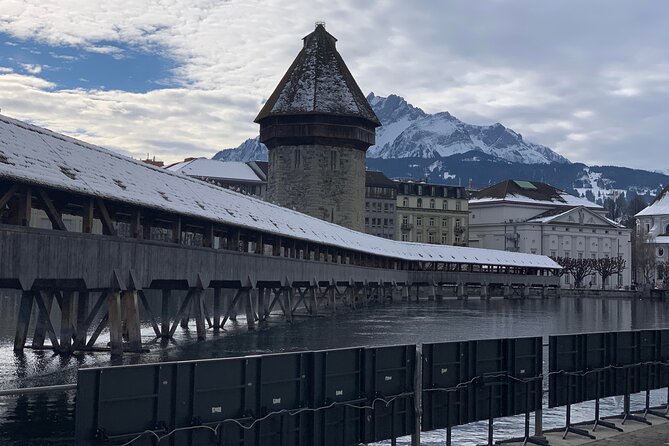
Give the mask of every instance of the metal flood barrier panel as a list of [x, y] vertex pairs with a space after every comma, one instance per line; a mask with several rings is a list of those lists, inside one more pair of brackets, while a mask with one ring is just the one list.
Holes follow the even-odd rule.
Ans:
[[429, 344], [423, 344], [423, 405], [422, 430], [427, 431], [445, 428], [493, 418], [508, 416], [534, 411], [541, 405], [542, 385], [543, 349], [541, 337], [531, 337]]
[[628, 331], [552, 336], [549, 339], [549, 407], [557, 407], [606, 397], [636, 393], [647, 390], [658, 389], [669, 386], [669, 330], [641, 330], [637, 331]]
[[415, 428], [414, 419], [415, 414], [414, 401], [416, 357], [416, 345], [402, 345], [398, 346], [365, 349], [365, 387], [367, 391], [369, 409], [365, 411], [363, 422], [363, 443], [370, 443], [412, 434]]
[[414, 391], [416, 345], [373, 348], [357, 348], [153, 364], [102, 368], [80, 369], [78, 373], [75, 438], [75, 445], [105, 444], [118, 446], [134, 439], [132, 446], [154, 445], [157, 437], [169, 434], [160, 444], [172, 445], [281, 446], [346, 446], [389, 439], [414, 432]]

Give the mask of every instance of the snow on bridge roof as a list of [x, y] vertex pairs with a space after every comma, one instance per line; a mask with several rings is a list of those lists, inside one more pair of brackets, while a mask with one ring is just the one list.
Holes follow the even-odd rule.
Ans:
[[352, 230], [188, 177], [154, 167], [87, 143], [0, 115], [0, 179], [14, 180], [102, 198], [252, 229], [274, 234], [371, 254], [406, 260], [468, 263], [494, 265], [559, 268], [550, 258], [544, 256], [483, 249], [393, 241]]
[[167, 167], [167, 170], [184, 174], [190, 176], [212, 178], [227, 180], [262, 183], [263, 182], [248, 164], [244, 162], [234, 161], [223, 161], [204, 158], [197, 158], [175, 164]]

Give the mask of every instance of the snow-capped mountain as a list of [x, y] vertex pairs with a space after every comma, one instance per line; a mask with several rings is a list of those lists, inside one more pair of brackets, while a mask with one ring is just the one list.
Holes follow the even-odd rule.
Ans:
[[213, 159], [225, 161], [239, 161], [243, 162], [255, 160], [259, 160], [266, 161], [268, 156], [267, 147], [259, 141], [259, 137], [257, 137], [248, 139], [236, 148], [222, 150], [215, 154], [212, 158]]
[[[383, 97], [370, 93], [367, 99], [383, 125], [376, 132], [376, 145], [370, 147], [367, 153], [367, 158], [419, 158], [434, 159], [471, 151], [480, 151], [504, 161], [528, 164], [569, 163], [567, 159], [544, 146], [524, 141], [521, 135], [499, 123], [488, 126], [481, 126], [464, 123], [447, 112], [429, 114], [405, 101], [402, 97], [395, 95]], [[236, 161], [267, 160], [267, 148], [256, 138], [246, 141], [235, 149], [222, 150], [215, 155], [213, 159]]]
[[498, 123], [488, 126], [471, 125], [463, 122], [447, 112], [428, 114], [406, 102], [402, 97], [391, 95], [385, 98], [370, 93], [367, 98], [383, 125], [377, 130], [375, 146], [370, 147], [367, 154], [368, 158], [438, 158], [476, 150], [509, 161], [529, 164], [568, 163], [567, 159], [544, 146], [524, 141], [522, 135]]

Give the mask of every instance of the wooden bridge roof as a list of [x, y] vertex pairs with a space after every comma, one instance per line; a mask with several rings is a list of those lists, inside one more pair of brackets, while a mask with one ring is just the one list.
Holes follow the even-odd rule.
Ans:
[[560, 268], [557, 264], [545, 256], [472, 248], [393, 241], [358, 232], [244, 195], [137, 161], [109, 150], [0, 115], [0, 179], [32, 184], [125, 203], [277, 235], [370, 254], [405, 260], [548, 268]]

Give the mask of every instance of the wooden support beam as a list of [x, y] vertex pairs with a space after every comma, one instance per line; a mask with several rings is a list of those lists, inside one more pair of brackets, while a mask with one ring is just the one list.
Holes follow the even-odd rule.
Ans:
[[203, 236], [203, 245], [204, 247], [213, 248], [214, 244], [214, 225], [211, 223], [206, 223], [205, 226]]
[[221, 326], [222, 327], [224, 326], [228, 319], [236, 320], [236, 308], [237, 302], [244, 296], [243, 290], [245, 289], [241, 288], [236, 291], [234, 297], [230, 301], [229, 305], [227, 306], [225, 314], [222, 321]]
[[247, 326], [247, 329], [250, 331], [255, 329], [255, 315], [252, 304], [251, 293], [249, 288], [245, 288], [243, 292], [244, 296], [245, 310]]
[[197, 337], [198, 341], [204, 341], [206, 337], [205, 317], [204, 304], [203, 296], [204, 290], [200, 289], [196, 289], [193, 295], [193, 302], [192, 307], [194, 311], [194, 318], [196, 323]]
[[128, 334], [129, 349], [136, 352], [141, 351], [142, 344], [141, 341], [141, 329], [139, 312], [138, 295], [137, 290], [128, 290], [121, 293], [121, 302], [124, 309], [123, 313], [125, 314], [125, 324]]
[[[108, 309], [101, 319], [96, 328], [93, 332], [86, 345], [87, 348], [92, 348], [100, 335], [104, 329], [108, 324], [109, 318], [109, 314]], [[104, 294], [106, 302], [108, 300], [107, 295], [108, 294]]]
[[108, 319], [110, 335], [110, 339], [111, 355], [119, 355], [123, 353], [122, 321], [121, 318], [121, 293], [117, 290], [112, 290], [107, 294], [108, 310]]
[[[102, 307], [105, 303], [107, 299], [106, 291], [100, 294], [100, 295], [90, 311], [81, 325], [79, 323], [79, 312], [80, 308], [78, 306], [78, 319], [78, 326], [77, 331], [78, 335], [75, 341], [73, 348], [74, 350], [78, 350], [90, 344], [86, 340], [86, 335], [92, 323]], [[79, 337], [79, 333], [83, 333], [83, 336]]]
[[[41, 311], [38, 312], [38, 317], [34, 332], [32, 347], [35, 348], [43, 348], [47, 332], [47, 320], [49, 320], [53, 301], [52, 295], [50, 292], [42, 291], [37, 293], [41, 293], [39, 298], [43, 298], [45, 305], [47, 314], [45, 314]], [[36, 301], [39, 297], [35, 297]]]
[[141, 211], [139, 208], [133, 210], [131, 216], [131, 223], [130, 232], [131, 237], [137, 239], [141, 238], [142, 233], [140, 232], [141, 222]]
[[215, 331], [220, 330], [221, 326], [220, 324], [221, 320], [221, 297], [222, 289], [217, 287], [214, 290], [213, 317], [213, 327]]
[[51, 322], [50, 315], [50, 305], [48, 310], [44, 300], [47, 293], [45, 292], [35, 292], [34, 295], [35, 302], [36, 302], [41, 314], [46, 315], [44, 320], [46, 327], [47, 332], [50, 338], [54, 351], [58, 351], [60, 347], [56, 333], [54, 328]]
[[168, 337], [173, 337], [177, 327], [186, 313], [189, 309], [192, 297], [195, 289], [190, 289], [187, 294], [182, 303], [175, 317], [174, 322], [168, 334]]
[[172, 230], [172, 241], [177, 244], [181, 244], [182, 242], [182, 224], [181, 217], [179, 216], [178, 215], [173, 223]]
[[67, 231], [63, 221], [61, 212], [57, 209], [53, 202], [50, 198], [45, 190], [41, 188], [37, 189], [40, 199], [44, 205], [44, 210], [52, 225], [52, 228], [56, 230]]
[[13, 197], [17, 192], [19, 188], [19, 184], [13, 183], [10, 187], [1, 197], [0, 195], [0, 211], [2, 210]]
[[29, 291], [24, 291], [22, 294], [17, 320], [14, 344], [14, 352], [22, 352], [26, 342], [34, 300], [33, 293]]
[[[102, 199], [98, 198], [97, 203], [103, 227], [103, 234], [108, 235], [116, 236], [116, 230], [114, 226], [113, 221], [107, 208], [105, 203]], [[113, 318], [110, 314], [110, 322]]]
[[169, 337], [170, 326], [169, 311], [169, 303], [171, 295], [171, 289], [163, 289], [162, 292], [161, 320], [161, 327], [160, 336], [165, 337]]
[[60, 299], [56, 299], [60, 305], [61, 312], [60, 343], [60, 351], [64, 353], [69, 353], [72, 351], [73, 329], [74, 320], [73, 313], [73, 306], [74, 292], [70, 291], [65, 291]]
[[142, 239], [147, 240], [151, 240], [151, 235], [152, 219], [148, 212], [145, 212], [143, 216], [142, 233]]
[[20, 200], [19, 205], [17, 216], [17, 220], [16, 224], [22, 226], [30, 226], [31, 217], [32, 213], [32, 188], [28, 186], [24, 188], [24, 194]]
[[143, 290], [138, 290], [137, 293], [140, 300], [145, 310], [145, 311], [149, 318], [156, 337], [161, 337], [161, 332], [155, 317]]
[[76, 325], [77, 327], [74, 345], [74, 351], [86, 344], [88, 326], [86, 323], [88, 314], [89, 294], [87, 290], [79, 291], [77, 297], [76, 320]]
[[93, 229], [94, 215], [94, 200], [91, 198], [86, 200], [86, 202], [82, 210], [82, 231], [85, 233], [92, 233]]

